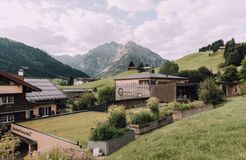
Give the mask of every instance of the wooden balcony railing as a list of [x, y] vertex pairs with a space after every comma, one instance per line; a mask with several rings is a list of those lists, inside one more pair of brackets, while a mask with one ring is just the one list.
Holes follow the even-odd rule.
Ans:
[[32, 106], [34, 105], [27, 104], [23, 104], [25, 105], [4, 105], [0, 106], [0, 114], [12, 112], [23, 111], [28, 110], [34, 107]]

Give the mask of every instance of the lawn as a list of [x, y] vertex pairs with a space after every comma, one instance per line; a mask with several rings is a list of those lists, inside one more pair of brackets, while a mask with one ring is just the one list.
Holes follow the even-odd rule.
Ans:
[[246, 97], [244, 96], [227, 99], [228, 101], [213, 110], [195, 115], [169, 125], [142, 136], [138, 139], [107, 158], [107, 160], [159, 160], [167, 159], [176, 160], [205, 160], [224, 159], [226, 160], [245, 159], [246, 157]]
[[106, 120], [107, 116], [107, 114], [106, 113], [98, 112], [84, 112], [80, 113], [50, 118], [40, 120], [36, 120], [19, 123], [22, 125], [33, 129], [53, 135], [69, 140], [76, 142], [78, 141], [82, 143], [83, 147], [87, 144], [88, 137], [91, 129], [96, 122]]
[[209, 52], [205, 52], [197, 53], [190, 54], [179, 59], [175, 61], [179, 66], [180, 68], [180, 70], [195, 69], [200, 68], [198, 67], [204, 66], [208, 67], [208, 68], [213, 70], [215, 73], [218, 69], [218, 65], [223, 62], [224, 62], [223, 54], [224, 53], [220, 51], [220, 52], [213, 53]]

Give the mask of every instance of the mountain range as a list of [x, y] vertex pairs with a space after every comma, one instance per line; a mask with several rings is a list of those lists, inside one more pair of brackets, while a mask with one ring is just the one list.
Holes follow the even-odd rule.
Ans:
[[147, 64], [153, 67], [158, 67], [163, 64], [166, 60], [164, 59], [156, 53], [147, 48], [141, 46], [132, 41], [128, 41], [125, 45], [114, 42], [106, 43], [95, 48], [83, 55], [70, 56], [68, 55], [54, 56], [57, 60], [70, 66], [73, 68], [80, 70], [93, 77], [105, 77], [115, 75], [128, 69], [129, 62], [133, 61], [135, 65], [142, 63]]
[[28, 68], [25, 72], [25, 76], [38, 77], [47, 77], [51, 78], [58, 77], [65, 77], [67, 78], [71, 76], [78, 77], [88, 77], [88, 75], [81, 71], [74, 69], [69, 66], [62, 63], [58, 61], [49, 55], [44, 51], [40, 50], [41, 49], [31, 47], [19, 42], [14, 41], [6, 38], [0, 38], [0, 69], [8, 72], [16, 74], [19, 68], [23, 67]]

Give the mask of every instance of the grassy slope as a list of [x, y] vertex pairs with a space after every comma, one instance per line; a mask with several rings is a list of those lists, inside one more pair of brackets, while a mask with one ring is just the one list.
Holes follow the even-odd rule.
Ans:
[[205, 66], [214, 71], [217, 71], [218, 69], [218, 65], [223, 62], [224, 62], [223, 54], [222, 52], [218, 52], [210, 55], [208, 54], [212, 52], [203, 52], [201, 53], [196, 53], [190, 54], [181, 58], [175, 61], [179, 64], [180, 70], [192, 69], [196, 69], [202, 66]]
[[246, 158], [246, 141], [245, 137], [246, 133], [246, 97], [233, 97], [225, 104], [222, 107], [187, 118], [159, 129], [149, 134], [144, 135], [135, 141], [128, 145], [109, 157], [107, 158], [110, 160], [150, 160], [175, 159], [190, 160], [197, 159], [201, 160], [218, 159], [241, 159]]
[[84, 112], [76, 114], [75, 114], [58, 117], [51, 118], [39, 120], [29, 121], [20, 123], [20, 124], [30, 128], [32, 128], [39, 131], [45, 132], [49, 134], [64, 138], [70, 140], [74, 142], [79, 141], [81, 142], [83, 146], [87, 144], [88, 137], [90, 132], [90, 130], [93, 126], [95, 122], [102, 121], [106, 120], [107, 115], [106, 113], [98, 112]]
[[81, 85], [73, 86], [61, 86], [61, 88], [95, 88], [95, 87], [99, 90], [104, 87], [108, 85], [110, 86], [114, 86], [114, 79], [117, 78], [128, 76], [134, 74], [138, 73], [136, 72], [138, 71], [127, 71], [122, 73], [121, 73], [117, 75], [105, 78], [102, 79], [97, 81], [86, 83]]

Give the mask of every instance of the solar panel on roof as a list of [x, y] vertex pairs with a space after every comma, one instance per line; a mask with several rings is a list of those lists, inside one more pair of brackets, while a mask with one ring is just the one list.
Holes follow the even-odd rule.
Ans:
[[26, 96], [28, 101], [33, 101], [50, 100], [63, 99], [67, 97], [54, 85], [54, 84], [49, 81], [51, 80], [45, 79], [32, 79], [26, 78], [25, 81], [35, 86], [36, 86], [42, 90], [41, 92], [35, 92], [27, 93]]

